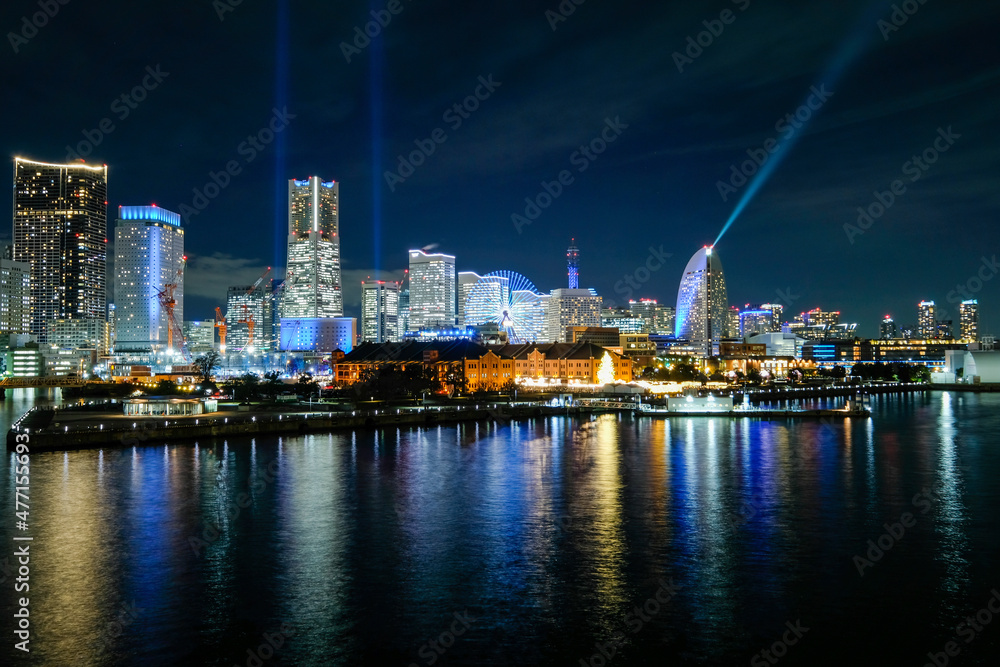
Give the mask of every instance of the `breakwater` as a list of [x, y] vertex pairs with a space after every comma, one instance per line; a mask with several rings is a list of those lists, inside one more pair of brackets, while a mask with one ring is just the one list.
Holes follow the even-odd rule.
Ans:
[[423, 426], [485, 420], [505, 420], [612, 411], [608, 408], [560, 407], [537, 405], [498, 405], [486, 408], [461, 407], [445, 409], [356, 411], [350, 412], [313, 412], [257, 413], [223, 412], [184, 417], [126, 418], [119, 414], [86, 414], [70, 421], [65, 419], [66, 412], [54, 419], [48, 416], [46, 426], [33, 428], [29, 424], [38, 424], [45, 416], [29, 410], [7, 434], [7, 446], [11, 449], [18, 433], [29, 432], [32, 451], [65, 450], [100, 447], [128, 447], [155, 442], [272, 435], [299, 435], [348, 429], [381, 428], [396, 426]]

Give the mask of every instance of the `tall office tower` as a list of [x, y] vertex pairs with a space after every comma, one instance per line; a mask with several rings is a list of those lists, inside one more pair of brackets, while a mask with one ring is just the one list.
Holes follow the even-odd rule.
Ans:
[[460, 272], [457, 274], [458, 286], [457, 319], [459, 328], [464, 328], [466, 325], [466, 303], [474, 285], [478, 282], [481, 277], [474, 272]]
[[705, 357], [718, 354], [719, 343], [727, 327], [728, 306], [725, 279], [720, 259], [711, 246], [705, 246], [694, 254], [685, 267], [678, 291], [675, 330], [676, 337], [686, 339], [700, 347]]
[[419, 250], [409, 250], [409, 259], [410, 301], [409, 330], [414, 331], [440, 329], [452, 329], [456, 324], [456, 286], [455, 257], [439, 253], [429, 254]]
[[399, 292], [400, 284], [395, 282], [375, 281], [362, 281], [362, 341], [380, 343], [397, 342], [401, 340], [398, 326]]
[[573, 238], [567, 252], [568, 280], [568, 289], [579, 289], [579, 249], [575, 246], [575, 238]]
[[2, 259], [0, 259], [0, 334], [29, 334], [31, 325], [30, 290], [30, 265], [25, 262], [19, 262], [13, 261], [13, 247], [9, 245], [4, 248]]
[[772, 328], [774, 319], [772, 311], [758, 304], [747, 304], [745, 308], [739, 314], [739, 329], [741, 337], [747, 337], [762, 334], [771, 333], [775, 333]]
[[[120, 206], [115, 229], [115, 280], [114, 284], [115, 316], [115, 351], [142, 354], [161, 351], [167, 347], [169, 323], [168, 309], [161, 305], [160, 292], [172, 292], [174, 300], [173, 318], [179, 328], [183, 321], [183, 294], [184, 232], [179, 214], [154, 206]], [[174, 340], [174, 349], [180, 349], [180, 341]], [[180, 335], [176, 330], [172, 335], [175, 339]]]
[[934, 301], [921, 301], [918, 305], [918, 336], [922, 339], [931, 339], [936, 337], [937, 331], [936, 308]]
[[962, 301], [959, 307], [961, 342], [968, 343], [973, 343], [978, 342], [978, 301], [973, 299]]
[[895, 339], [898, 335], [898, 330], [895, 321], [887, 314], [880, 324], [880, 339], [886, 340], [891, 339]]
[[273, 352], [277, 350], [280, 342], [280, 316], [278, 307], [278, 297], [280, 286], [282, 282], [276, 279], [265, 280], [262, 286], [264, 293], [263, 308], [263, 324], [258, 326], [258, 331], [255, 331], [255, 338], [259, 340], [260, 350], [264, 352]]
[[31, 270], [31, 333], [45, 340], [47, 320], [59, 319], [106, 318], [107, 210], [107, 166], [94, 167], [81, 164], [50, 164], [14, 158], [14, 261], [29, 263]]
[[399, 296], [399, 309], [398, 320], [399, 336], [401, 340], [407, 332], [410, 331], [409, 323], [410, 319], [410, 298], [409, 287], [401, 289]]
[[261, 284], [255, 287], [251, 285], [232, 286], [228, 288], [226, 321], [227, 325], [226, 345], [228, 351], [233, 352], [251, 354], [268, 351], [271, 333], [271, 316], [267, 303], [269, 294], [265, 285]]
[[602, 298], [592, 289], [556, 289], [551, 291], [551, 297], [545, 305], [547, 322], [547, 335], [554, 342], [571, 342], [571, 334], [566, 330], [570, 327], [578, 326], [587, 327], [601, 327]]
[[287, 262], [286, 283], [280, 306], [280, 318], [319, 318], [340, 317], [343, 313], [339, 226], [339, 182], [323, 182], [318, 176], [304, 180], [289, 180], [289, 228], [287, 244]]

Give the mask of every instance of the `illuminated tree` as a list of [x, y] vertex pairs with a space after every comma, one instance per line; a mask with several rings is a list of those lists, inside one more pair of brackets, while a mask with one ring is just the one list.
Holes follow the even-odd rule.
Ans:
[[610, 384], [614, 382], [615, 377], [614, 366], [610, 353], [606, 352], [602, 359], [597, 375], [598, 383], [603, 384]]

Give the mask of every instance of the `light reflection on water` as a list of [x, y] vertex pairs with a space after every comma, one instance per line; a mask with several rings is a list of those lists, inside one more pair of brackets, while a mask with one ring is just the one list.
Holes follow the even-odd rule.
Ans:
[[[464, 611], [476, 620], [436, 664], [578, 664], [627, 626], [630, 611], [653, 595], [662, 579], [676, 582], [679, 594], [618, 648], [612, 663], [744, 664], [783, 634], [785, 622], [800, 619], [812, 630], [782, 664], [919, 664], [928, 651], [940, 651], [964, 616], [982, 606], [998, 576], [995, 559], [1000, 550], [1000, 454], [995, 446], [1000, 396], [933, 393], [873, 399], [873, 419], [821, 422], [702, 418], [646, 419], [612, 416], [580, 420], [561, 418], [427, 428], [36, 454], [32, 458], [32, 616], [36, 664], [244, 665], [251, 651], [284, 623], [296, 631], [265, 664], [428, 664], [428, 641], [440, 637]], [[861, 576], [853, 560], [908, 510], [918, 522]], [[962, 651], [963, 665], [987, 664], [999, 641], [987, 632]], [[914, 506], [913, 495], [937, 483], [941, 491], [926, 515]], [[114, 625], [121, 608], [134, 601], [140, 612], [123, 627]], [[7, 457], [4, 493], [13, 498], [12, 458]]]

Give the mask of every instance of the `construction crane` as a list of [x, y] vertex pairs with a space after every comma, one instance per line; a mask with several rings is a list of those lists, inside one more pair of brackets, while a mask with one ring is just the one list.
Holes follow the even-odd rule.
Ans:
[[226, 335], [227, 329], [226, 318], [223, 316], [220, 307], [215, 307], [215, 322], [214, 326], [219, 330], [220, 348], [220, 354], [225, 355], [226, 351]]
[[[247, 324], [248, 328], [248, 341], [244, 349], [251, 353], [253, 352], [253, 347], [255, 328], [256, 323], [252, 313], [247, 303], [242, 303], [242, 314], [236, 323]], [[245, 296], [249, 298], [271, 271], [271, 267], [267, 267], [267, 269], [247, 291]]]
[[167, 313], [167, 343], [168, 355], [173, 353], [175, 335], [180, 342], [179, 350], [186, 361], [190, 360], [182, 330], [174, 315], [174, 309], [177, 303], [174, 294], [183, 272], [183, 263], [181, 268], [177, 271], [174, 282], [165, 284], [162, 289], [156, 293], [160, 306]]

